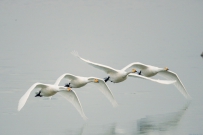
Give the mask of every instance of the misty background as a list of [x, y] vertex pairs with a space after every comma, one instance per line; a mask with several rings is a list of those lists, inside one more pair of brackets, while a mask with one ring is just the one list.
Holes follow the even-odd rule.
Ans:
[[[38, 0], [29, 1], [25, 0], [13, 1], [0, 0], [0, 6], [0, 109], [0, 134], [23, 134], [74, 135], [96, 135], [145, 134], [195, 134], [202, 135], [203, 131], [201, 125], [203, 125], [203, 109], [202, 105], [203, 101], [203, 83], [202, 60], [201, 56], [203, 44], [203, 15], [203, 1], [199, 0], [181, 0], [177, 1], [173, 0], [155, 0], [151, 1], [147, 0], [101, 0], [58, 0], [60, 1], [46, 0], [42, 1]], [[37, 82], [53, 84], [58, 77], [64, 73], [69, 73], [80, 76], [93, 76], [103, 78], [108, 76], [105, 73], [88, 65], [70, 54], [74, 50], [78, 51], [81, 57], [92, 61], [110, 66], [116, 69], [121, 69], [128, 64], [134, 62], [139, 62], [160, 67], [167, 67], [178, 74], [185, 87], [192, 98], [192, 101], [187, 101], [173, 85], [164, 85], [140, 79], [130, 78], [123, 82], [116, 84], [109, 82], [107, 83], [119, 105], [117, 108], [113, 108], [110, 103], [97, 88], [89, 84], [84, 87], [75, 90], [81, 102], [88, 121], [84, 121], [74, 107], [67, 101], [57, 94], [50, 100], [47, 98], [35, 98], [35, 92], [33, 91], [23, 109], [19, 113], [17, 110], [18, 101], [33, 83]], [[59, 85], [64, 85], [68, 81], [64, 79]], [[163, 79], [157, 75], [155, 79]]]

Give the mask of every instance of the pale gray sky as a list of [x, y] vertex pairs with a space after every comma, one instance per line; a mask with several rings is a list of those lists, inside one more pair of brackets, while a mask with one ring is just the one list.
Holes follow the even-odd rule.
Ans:
[[[106, 77], [105, 73], [89, 66], [71, 55], [70, 51], [77, 50], [81, 56], [92, 61], [107, 65], [115, 68], [120, 69], [132, 62], [138, 61], [143, 63], [161, 67], [167, 67], [178, 74], [190, 94], [194, 99], [183, 116], [181, 123], [176, 130], [170, 130], [166, 133], [187, 134], [203, 134], [202, 127], [201, 129], [203, 112], [202, 105], [202, 78], [203, 74], [202, 69], [202, 59], [200, 56], [203, 50], [203, 7], [203, 1], [199, 0], [130, 0], [60, 0], [56, 1], [46, 0], [45, 1], [35, 0], [30, 1], [24, 0], [17, 1], [13, 0], [8, 1], [0, 0], [0, 7], [0, 87], [1, 91], [0, 106], [1, 108], [0, 115], [1, 120], [0, 127], [5, 130], [0, 130], [0, 134], [45, 134], [47, 129], [51, 129], [49, 134], [67, 134], [74, 129], [73, 134], [77, 131], [85, 127], [86, 135], [95, 134], [94, 127], [101, 128], [104, 126], [106, 130], [113, 129], [120, 126], [121, 131], [125, 131], [129, 133], [134, 132], [137, 120], [144, 118], [148, 115], [152, 116], [160, 114], [167, 114], [171, 112], [179, 112], [186, 101], [174, 86], [169, 86], [161, 85], [136, 79], [129, 79], [122, 83], [116, 84], [108, 83], [117, 100], [120, 105], [118, 109], [113, 109], [103, 95], [95, 88], [91, 86], [87, 86], [76, 91], [81, 100], [85, 112], [90, 121], [88, 126], [84, 126], [84, 122], [71, 105], [57, 95], [52, 101], [44, 99], [34, 98], [34, 92], [21, 112], [17, 112], [17, 102], [27, 89], [35, 82], [52, 83], [62, 74], [66, 72], [82, 76], [89, 76]], [[105, 134], [102, 130], [97, 133]], [[62, 126], [55, 126], [62, 122]], [[48, 127], [43, 127], [44, 123]], [[73, 126], [68, 128], [68, 124]], [[61, 85], [67, 82], [63, 81]], [[123, 121], [127, 123], [122, 125]], [[12, 130], [9, 128], [16, 127]]]

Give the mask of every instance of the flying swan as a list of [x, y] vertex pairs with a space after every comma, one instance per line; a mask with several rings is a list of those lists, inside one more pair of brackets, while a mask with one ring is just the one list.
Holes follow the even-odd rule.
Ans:
[[57, 81], [54, 85], [50, 84], [36, 83], [31, 86], [28, 90], [21, 98], [19, 101], [18, 107], [18, 111], [20, 111], [22, 109], [26, 102], [32, 90], [34, 90], [36, 88], [40, 88], [41, 90], [37, 93], [35, 97], [43, 97], [41, 96], [49, 97], [55, 95], [57, 93], [58, 93], [69, 101], [76, 109], [80, 114], [84, 120], [87, 120], [87, 118], [84, 113], [80, 102], [78, 97], [77, 96], [75, 92], [68, 87], [60, 86], [56, 85], [58, 84]]
[[106, 82], [109, 80], [112, 82], [117, 83], [121, 82], [127, 79], [128, 75], [130, 77], [140, 78], [152, 81], [163, 84], [171, 84], [175, 82], [176, 81], [170, 80], [157, 80], [135, 74], [133, 73], [137, 72], [136, 69], [132, 69], [132, 71], [127, 72], [124, 70], [118, 70], [108, 66], [92, 62], [81, 57], [79, 55], [76, 51], [73, 51], [72, 54], [80, 59], [84, 61], [90, 65], [101, 70], [102, 70], [108, 74], [109, 76], [103, 80]]
[[55, 85], [59, 85], [60, 81], [64, 78], [68, 79], [69, 80], [71, 81], [69, 83], [64, 86], [66, 87], [75, 88], [79, 88], [84, 86], [89, 83], [95, 84], [99, 89], [106, 97], [111, 103], [114, 106], [112, 107], [117, 107], [118, 105], [111, 91], [103, 80], [99, 78], [93, 77], [86, 77], [76, 76], [68, 73], [64, 73], [66, 74], [61, 75], [56, 81]]
[[183, 84], [176, 73], [171, 71], [166, 67], [165, 68], [161, 68], [149, 65], [144, 64], [139, 62], [136, 62], [132, 63], [128, 65], [121, 70], [125, 71], [128, 70], [132, 68], [136, 68], [140, 69], [140, 72], [137, 74], [148, 77], [155, 76], [157, 74], [162, 76], [167, 79], [177, 80], [176, 81], [174, 84], [176, 87], [185, 98], [191, 98], [184, 86]]

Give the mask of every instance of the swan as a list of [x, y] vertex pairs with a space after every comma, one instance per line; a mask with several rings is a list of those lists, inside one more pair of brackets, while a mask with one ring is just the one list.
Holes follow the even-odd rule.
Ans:
[[71, 88], [67, 87], [49, 84], [39, 83], [34, 83], [21, 98], [19, 101], [18, 106], [18, 111], [20, 111], [22, 109], [26, 102], [30, 94], [35, 88], [40, 88], [41, 90], [34, 96], [36, 97], [40, 97], [44, 96], [46, 97], [50, 97], [58, 93], [69, 101], [76, 109], [80, 114], [83, 119], [86, 120], [87, 120], [87, 118], [84, 113], [79, 99], [73, 89], [72, 91]]
[[68, 79], [69, 80], [71, 81], [69, 83], [64, 86], [66, 87], [75, 88], [79, 88], [84, 86], [89, 83], [95, 84], [99, 89], [106, 97], [111, 103], [114, 106], [112, 107], [117, 107], [118, 105], [111, 91], [104, 81], [102, 79], [94, 77], [86, 77], [76, 76], [72, 74], [66, 73], [62, 75], [56, 80], [56, 81], [55, 85], [59, 85], [60, 81], [64, 78]]
[[147, 77], [156, 76], [154, 75], [158, 74], [168, 79], [176, 80], [176, 82], [174, 84], [175, 86], [185, 98], [191, 98], [191, 97], [188, 93], [186, 89], [178, 76], [175, 72], [171, 71], [166, 67], [165, 68], [161, 68], [149, 65], [144, 64], [139, 62], [136, 62], [132, 63], [128, 65], [121, 70], [125, 71], [128, 70], [132, 68], [136, 68], [140, 69], [140, 72], [137, 74]]
[[133, 73], [137, 72], [136, 69], [132, 69], [132, 71], [127, 72], [124, 70], [118, 70], [108, 66], [92, 62], [81, 57], [79, 55], [76, 51], [73, 51], [72, 54], [80, 59], [84, 61], [90, 65], [94, 67], [104, 71], [105, 72], [109, 75], [108, 77], [104, 79], [106, 83], [109, 80], [114, 83], [118, 83], [123, 81], [127, 79], [128, 75], [130, 77], [140, 78], [148, 80], [159, 83], [164, 84], [171, 84], [176, 82], [173, 80], [157, 80], [143, 76], [141, 76]]

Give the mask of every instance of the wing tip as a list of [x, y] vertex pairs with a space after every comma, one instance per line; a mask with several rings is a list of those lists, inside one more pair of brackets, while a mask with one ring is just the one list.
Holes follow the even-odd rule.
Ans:
[[80, 57], [77, 51], [74, 50], [70, 53], [76, 57], [80, 58]]
[[186, 97], [188, 100], [192, 100], [192, 97], [188, 94]]
[[89, 118], [85, 116], [87, 115], [83, 114], [83, 117], [82, 115], [83, 120], [87, 121], [88, 119]]
[[114, 108], [117, 108], [119, 106], [117, 102], [115, 100], [112, 104]]
[[17, 110], [19, 111], [23, 108], [21, 106], [18, 106]]
[[20, 111], [23, 107], [25, 104], [23, 101], [23, 99], [24, 95], [19, 101], [17, 110]]

